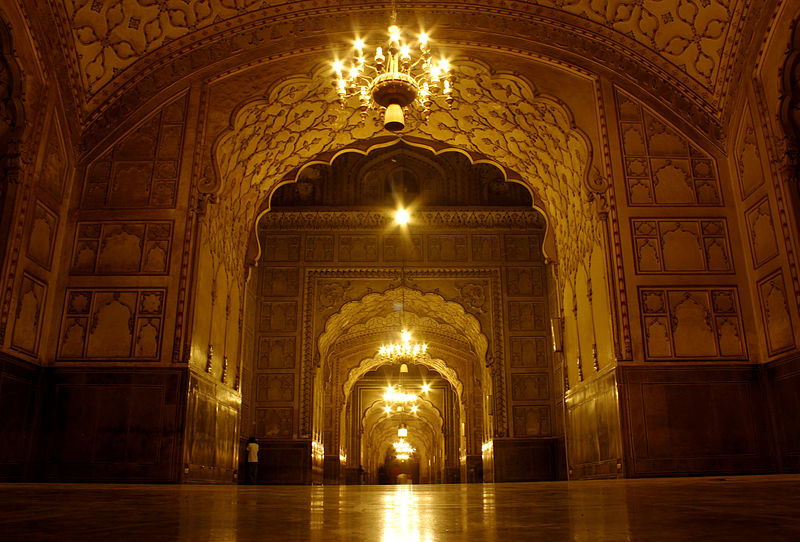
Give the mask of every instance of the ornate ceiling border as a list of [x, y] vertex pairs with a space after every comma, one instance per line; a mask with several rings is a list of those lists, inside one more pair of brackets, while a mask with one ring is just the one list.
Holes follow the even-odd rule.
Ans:
[[[474, 20], [474, 30], [487, 36], [501, 29], [514, 33], [499, 35], [503, 45], [471, 40], [449, 41], [445, 35], [440, 41], [443, 45], [492, 49], [524, 55], [537, 52], [551, 56], [565, 56], [576, 65], [609, 71], [628, 83], [632, 83], [700, 129], [711, 139], [719, 143], [723, 138], [720, 113], [724, 92], [715, 97], [685, 73], [649, 48], [617, 31], [577, 16], [548, 7], [527, 5], [525, 13], [507, 8], [466, 5], [444, 5], [437, 2], [415, 5], [416, 12], [428, 10], [430, 19], [452, 20], [457, 18]], [[107, 88], [83, 108], [88, 136], [99, 127], [109, 127], [140, 107], [150, 98], [181, 81], [211, 69], [229, 70], [247, 61], [247, 56], [264, 55], [272, 60], [324, 50], [331, 38], [323, 29], [353, 26], [333, 24], [330, 18], [351, 20], [384, 13], [386, 8], [373, 5], [300, 9], [311, 2], [302, 2], [292, 12], [281, 13], [279, 8], [270, 8], [246, 14], [203, 29], [199, 40], [193, 35], [176, 39], [124, 71], [133, 74], [114, 88]], [[502, 18], [495, 27], [486, 28], [485, 20]], [[400, 8], [400, 18], [411, 18]], [[726, 88], [731, 77], [723, 77]], [[508, 46], [509, 42], [517, 42], [518, 47]], [[130, 70], [139, 65], [139, 72]]]

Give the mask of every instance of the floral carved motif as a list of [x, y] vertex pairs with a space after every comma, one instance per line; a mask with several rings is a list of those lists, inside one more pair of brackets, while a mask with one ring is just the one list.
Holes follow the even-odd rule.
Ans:
[[[258, 16], [273, 18], [280, 13], [263, 0], [187, 0], [174, 2], [139, 0], [64, 0], [65, 22], [69, 25], [73, 40], [82, 84], [89, 94], [94, 94], [124, 70], [146, 56], [178, 39], [224, 23], [230, 26], [234, 18], [262, 11]], [[610, 29], [658, 53], [669, 62], [705, 87], [711, 90], [729, 64], [735, 40], [728, 39], [741, 17], [743, 1], [739, 0], [537, 0], [533, 2], [506, 2], [504, 13], [511, 18], [531, 12], [530, 3], [564, 12]], [[282, 10], [300, 13], [305, 9], [324, 9], [334, 2], [298, 2]], [[417, 1], [414, 9], [421, 12], [433, 7]], [[314, 24], [305, 33], [319, 31]], [[454, 3], [449, 9], [466, 9]]]

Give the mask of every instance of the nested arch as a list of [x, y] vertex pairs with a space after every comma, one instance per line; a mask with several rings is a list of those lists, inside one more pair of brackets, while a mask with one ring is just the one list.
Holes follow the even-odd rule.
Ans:
[[[559, 253], [588, 253], [595, 242], [598, 220], [587, 192], [604, 190], [606, 186], [598, 174], [592, 174], [592, 148], [588, 137], [578, 129], [568, 108], [556, 98], [539, 94], [530, 82], [516, 74], [494, 72], [474, 59], [457, 59], [452, 62], [459, 74], [455, 90], [457, 106], [451, 110], [436, 109], [425, 123], [411, 124], [401, 137], [407, 140], [415, 138], [444, 143], [468, 155], [489, 157], [508, 171], [516, 171], [521, 181], [532, 190], [552, 223]], [[317, 72], [284, 80], [275, 85], [264, 98], [243, 105], [233, 114], [230, 129], [218, 138], [213, 147], [213, 160], [218, 181], [212, 189], [221, 193], [221, 205], [211, 206], [209, 221], [230, 229], [244, 218], [251, 232], [259, 211], [257, 202], [264, 201], [288, 175], [322, 156], [333, 156], [365, 141], [381, 138], [387, 146], [397, 139], [385, 136], [381, 123], [370, 119], [363, 123], [356, 108], [342, 108], [336, 103], [327, 68], [320, 68]]]
[[437, 294], [424, 292], [405, 286], [400, 286], [381, 293], [371, 293], [358, 300], [345, 303], [341, 309], [327, 320], [324, 330], [317, 341], [321, 361], [327, 360], [329, 353], [338, 340], [358, 326], [393, 313], [397, 304], [402, 302], [405, 311], [423, 318], [429, 318], [437, 322], [443, 322], [450, 326], [470, 343], [478, 360], [485, 362], [488, 345], [488, 340], [482, 330], [479, 321], [465, 310], [463, 306], [456, 302], [447, 300]]

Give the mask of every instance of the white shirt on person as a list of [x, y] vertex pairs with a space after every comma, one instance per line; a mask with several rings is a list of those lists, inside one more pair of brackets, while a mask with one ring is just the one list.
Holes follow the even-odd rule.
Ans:
[[248, 462], [258, 462], [258, 457], [259, 445], [255, 442], [248, 443], [246, 448], [248, 455]]

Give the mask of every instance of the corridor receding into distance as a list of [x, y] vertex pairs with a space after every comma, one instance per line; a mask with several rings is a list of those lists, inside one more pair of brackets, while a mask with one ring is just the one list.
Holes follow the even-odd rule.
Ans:
[[800, 223], [800, 0], [3, 0], [0, 4], [0, 540], [385, 540], [800, 540]]

